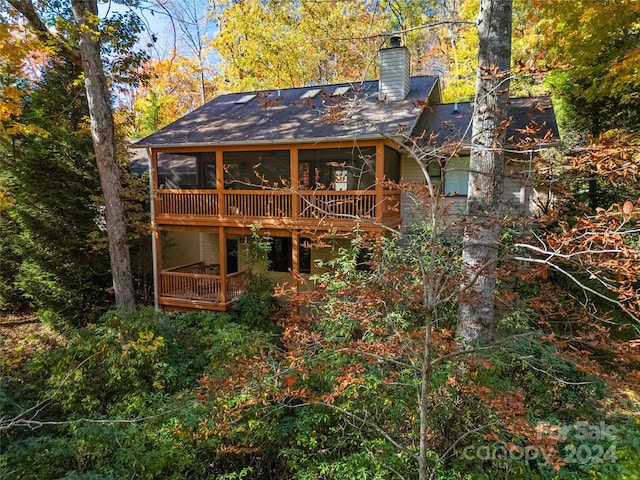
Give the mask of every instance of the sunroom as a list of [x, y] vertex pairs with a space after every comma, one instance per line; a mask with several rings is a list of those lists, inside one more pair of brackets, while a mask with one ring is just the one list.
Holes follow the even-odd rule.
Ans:
[[399, 191], [392, 185], [399, 180], [400, 161], [398, 152], [381, 142], [364, 144], [294, 147], [255, 149], [219, 149], [201, 152], [185, 151], [160, 151], [155, 154], [157, 181], [155, 200], [155, 213], [157, 224], [243, 226], [258, 222], [271, 227], [304, 228], [327, 227], [351, 228], [355, 223], [368, 222], [373, 229], [375, 224], [399, 224]]

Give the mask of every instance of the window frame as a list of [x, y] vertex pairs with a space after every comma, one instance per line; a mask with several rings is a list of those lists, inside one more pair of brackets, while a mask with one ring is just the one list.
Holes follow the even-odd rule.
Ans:
[[[441, 182], [443, 195], [454, 197], [468, 197], [469, 168], [470, 156], [450, 157], [441, 170]], [[451, 188], [452, 183], [458, 187], [464, 187], [458, 190]], [[452, 182], [452, 177], [456, 178], [456, 182]]]

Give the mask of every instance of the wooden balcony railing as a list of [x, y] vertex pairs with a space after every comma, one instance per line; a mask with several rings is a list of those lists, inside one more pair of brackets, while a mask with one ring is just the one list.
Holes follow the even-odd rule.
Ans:
[[200, 223], [212, 221], [212, 215], [229, 219], [282, 219], [308, 221], [320, 219], [334, 219], [349, 220], [366, 219], [382, 222], [396, 222], [400, 217], [400, 191], [385, 190], [381, 198], [377, 197], [375, 191], [302, 190], [297, 192], [282, 190], [226, 190], [221, 193], [216, 190], [176, 190], [160, 189], [158, 193], [156, 204], [156, 216], [163, 221], [170, 219], [201, 219]]
[[[161, 298], [170, 298], [178, 300], [183, 300], [207, 302], [218, 304], [225, 304], [232, 301], [245, 291], [246, 277], [246, 272], [239, 272], [227, 275], [225, 279], [219, 275], [219, 265], [204, 265], [200, 263], [195, 263], [160, 271], [159, 294]], [[222, 290], [222, 283], [226, 279], [226, 294], [223, 299]], [[210, 272], [216, 272], [216, 266], [218, 274], [213, 274]]]
[[216, 190], [166, 190], [162, 189], [157, 191], [156, 212], [158, 213], [187, 216], [190, 215], [219, 215], [218, 196]]
[[323, 190], [317, 190], [309, 192], [300, 192], [300, 217], [305, 218], [344, 218], [348, 219], [363, 218], [375, 218], [376, 214], [376, 191], [349, 192], [342, 192]]
[[225, 210], [225, 214], [229, 216], [256, 217], [292, 217], [292, 196], [291, 192], [272, 190], [274, 191], [252, 190], [237, 190], [235, 191], [225, 191], [224, 196]]

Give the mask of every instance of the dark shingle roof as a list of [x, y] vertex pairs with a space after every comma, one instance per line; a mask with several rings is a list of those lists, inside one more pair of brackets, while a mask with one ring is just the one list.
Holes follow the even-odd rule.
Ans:
[[[242, 104], [236, 103], [248, 93], [230, 94], [220, 96], [151, 135], [139, 141], [136, 146], [145, 147], [278, 143], [377, 137], [384, 135], [394, 135], [400, 130], [410, 131], [417, 121], [426, 100], [431, 95], [439, 102], [438, 77], [423, 76], [411, 78], [411, 90], [406, 99], [390, 102], [377, 99], [378, 81], [368, 81], [356, 84], [343, 84], [320, 87], [310, 87], [257, 92], [255, 97]], [[330, 95], [339, 87], [351, 87], [344, 96]], [[304, 94], [316, 89], [322, 90], [311, 98], [301, 99]]]
[[[511, 122], [506, 131], [507, 144], [511, 146], [528, 145], [552, 146], [558, 143], [560, 139], [554, 112], [550, 97], [545, 96], [514, 98], [509, 100], [508, 112]], [[413, 135], [418, 137], [424, 134], [424, 142], [438, 147], [450, 143], [458, 143], [461, 148], [468, 148], [471, 140], [471, 124], [474, 104], [470, 102], [453, 104], [442, 104], [430, 106], [425, 109], [425, 114], [421, 117], [413, 131]]]

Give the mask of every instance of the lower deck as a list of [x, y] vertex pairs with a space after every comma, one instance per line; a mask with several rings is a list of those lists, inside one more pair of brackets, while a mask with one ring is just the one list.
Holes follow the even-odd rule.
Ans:
[[246, 272], [236, 272], [221, 277], [219, 264], [206, 264], [202, 262], [199, 262], [162, 270], [159, 276], [158, 294], [159, 306], [165, 309], [199, 309], [219, 311], [226, 311], [237, 300], [240, 295], [246, 291]]
[[[335, 255], [335, 248], [349, 246], [349, 238], [330, 238], [322, 242], [316, 237], [312, 239], [297, 232], [279, 231], [264, 229], [257, 238], [250, 229], [229, 229], [225, 228], [202, 230], [195, 227], [163, 227], [157, 234], [157, 274], [156, 299], [158, 307], [167, 310], [200, 310], [227, 311], [247, 289], [247, 283], [252, 272], [267, 272], [272, 280], [277, 284], [301, 288], [300, 280], [326, 271], [325, 263]], [[256, 242], [261, 244], [261, 251], [256, 252]]]

